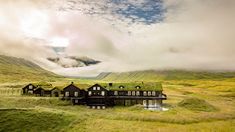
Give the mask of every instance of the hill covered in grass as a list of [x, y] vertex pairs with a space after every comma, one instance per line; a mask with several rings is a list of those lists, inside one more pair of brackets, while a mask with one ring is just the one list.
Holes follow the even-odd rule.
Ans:
[[0, 83], [11, 82], [23, 82], [33, 81], [50, 80], [58, 77], [60, 77], [55, 74], [51, 72], [47, 71], [43, 69], [39, 66], [27, 60], [20, 58], [12, 57], [1, 55], [0, 56]]
[[96, 77], [99, 79], [110, 81], [146, 81], [167, 80], [189, 80], [208, 79], [217, 79], [234, 78], [235, 76], [235, 72], [208, 72], [200, 71], [202, 72], [194, 71], [187, 71], [175, 70], [161, 71], [150, 70], [146, 71], [138, 71], [128, 72], [110, 73], [102, 73]]

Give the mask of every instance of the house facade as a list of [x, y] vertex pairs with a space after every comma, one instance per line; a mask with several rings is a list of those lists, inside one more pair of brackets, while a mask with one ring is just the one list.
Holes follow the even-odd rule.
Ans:
[[63, 89], [62, 94], [63, 92], [63, 97], [60, 99], [65, 100], [71, 100], [73, 104], [81, 104], [81, 105], [86, 103], [86, 95], [87, 95], [86, 91], [74, 85], [73, 81], [72, 83]]
[[89, 108], [105, 109], [109, 104], [108, 94], [108, 90], [103, 87], [100, 85], [98, 84], [96, 84], [87, 89], [87, 103], [86, 101], [87, 106], [91, 107]]
[[60, 90], [57, 88], [53, 88], [52, 85], [48, 85], [50, 86], [46, 85], [46, 86], [42, 85], [38, 85], [36, 86], [32, 84], [29, 84], [23, 88], [22, 89], [22, 94], [25, 95], [31, 95], [45, 97], [59, 97], [61, 94], [61, 90]]
[[75, 85], [72, 81], [72, 83], [61, 90], [57, 88], [52, 88], [52, 86], [48, 88], [41, 86], [37, 86], [37, 87], [32, 84], [27, 85], [22, 89], [24, 94], [31, 95], [42, 96], [55, 97], [59, 97], [63, 100], [70, 100], [73, 105], [85, 105], [90, 108], [97, 109], [105, 109], [106, 107], [119, 106], [130, 106], [138, 104], [142, 105], [146, 108], [161, 108], [162, 104], [162, 101], [167, 99], [167, 96], [161, 91], [163, 91], [161, 83], [152, 82], [142, 83], [144, 82], [122, 83], [103, 83], [91, 85], [81, 85], [83, 84]]
[[37, 87], [36, 86], [32, 84], [30, 84], [26, 85], [23, 89], [22, 87], [22, 94], [27, 95], [33, 95], [35, 90]]
[[[116, 83], [100, 84], [96, 84], [89, 87], [86, 92], [85, 97], [83, 99], [86, 105], [90, 108], [103, 109], [110, 106], [114, 106], [118, 105], [125, 106], [129, 106], [138, 104], [142, 105], [146, 108], [161, 108], [162, 102], [162, 101], [167, 99], [166, 95], [162, 93], [162, 85], [159, 83], [145, 83], [141, 82], [143, 83]], [[73, 97], [72, 100], [73, 104], [76, 105], [78, 104], [80, 97]]]

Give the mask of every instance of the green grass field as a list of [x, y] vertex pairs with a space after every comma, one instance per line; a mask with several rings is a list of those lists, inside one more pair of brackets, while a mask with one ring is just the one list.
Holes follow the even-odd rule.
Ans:
[[[49, 132], [53, 131], [60, 132], [119, 132], [133, 131], [138, 132], [235, 132], [235, 73], [213, 73], [203, 72], [169, 71], [162, 72], [150, 71], [122, 73], [117, 73], [103, 74], [97, 78], [99, 80], [92, 80], [68, 78], [63, 78], [42, 69], [33, 63], [17, 58], [12, 57], [0, 56], [0, 132], [45, 132]], [[21, 96], [21, 88], [29, 83], [50, 83], [61, 88], [73, 82], [77, 84], [82, 83], [124, 82], [141, 81], [153, 81], [162, 82], [164, 92], [169, 97], [164, 103], [164, 107], [170, 109], [167, 111], [153, 111], [145, 110], [138, 106], [108, 108], [104, 110], [97, 110], [89, 109], [85, 106], [73, 106], [70, 102], [62, 101], [57, 98]]]
[[[168, 95], [168, 100], [164, 101], [164, 107], [169, 108], [169, 111], [151, 111], [142, 109], [138, 106], [109, 108], [104, 110], [95, 110], [86, 108], [86, 106], [72, 106], [69, 102], [61, 101], [56, 98], [42, 97], [33, 97], [21, 96], [19, 92], [21, 85], [17, 84], [5, 85], [1, 85], [0, 90], [7, 90], [1, 94], [0, 103], [0, 131], [73, 131], [95, 132], [100, 131], [106, 132], [115, 131], [113, 132], [131, 131], [144, 132], [142, 131], [152, 132], [161, 131], [159, 132], [186, 131], [197, 131], [209, 132], [213, 131], [224, 132], [230, 132], [235, 131], [235, 82], [233, 77], [229, 79], [211, 80], [161, 80], [163, 84], [164, 93]], [[69, 84], [69, 81], [80, 82], [91, 82], [87, 80], [65, 79], [65, 80], [54, 81], [52, 85], [64, 85]], [[14, 93], [9, 91], [14, 90]]]

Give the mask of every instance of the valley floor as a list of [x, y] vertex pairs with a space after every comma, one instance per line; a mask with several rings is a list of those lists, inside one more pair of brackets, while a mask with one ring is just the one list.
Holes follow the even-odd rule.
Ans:
[[[18, 84], [12, 85], [12, 88], [6, 87], [6, 85], [0, 85], [0, 92], [1, 96], [0, 101], [0, 131], [46, 131], [91, 132], [100, 132], [98, 131], [107, 132], [124, 132], [128, 131], [143, 132], [178, 132], [186, 131], [201, 132], [199, 131], [208, 132], [231, 132], [235, 131], [235, 79], [228, 79], [224, 80], [180, 80], [163, 81], [164, 93], [168, 95], [168, 100], [164, 101], [164, 107], [169, 108], [169, 111], [151, 111], [143, 109], [139, 106], [106, 108], [105, 110], [99, 110], [89, 109], [84, 106], [73, 106], [68, 102], [59, 100], [58, 98], [42, 97], [28, 97], [19, 95], [20, 90]], [[200, 109], [197, 108], [197, 104], [184, 107], [178, 104], [183, 100], [188, 99], [189, 98], [195, 98], [203, 100], [214, 107], [216, 109], [209, 109], [209, 107], [202, 105]], [[13, 93], [8, 91], [13, 90]]]

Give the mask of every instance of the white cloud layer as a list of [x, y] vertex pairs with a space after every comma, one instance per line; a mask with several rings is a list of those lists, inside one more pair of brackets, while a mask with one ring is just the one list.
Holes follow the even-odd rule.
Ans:
[[[102, 8], [106, 1], [86, 4], [85, 1], [79, 0], [73, 2], [69, 2], [65, 0], [57, 2], [52, 0], [48, 1], [40, 0], [36, 2], [31, 2], [27, 0], [23, 0], [13, 3], [13, 0], [9, 0], [6, 2], [0, 2], [0, 27], [2, 32], [0, 35], [0, 52], [6, 54], [28, 58], [38, 61], [39, 64], [55, 72], [63, 75], [78, 76], [85, 76], [96, 75], [101, 72], [118, 72], [136, 70], [161, 69], [176, 69], [199, 70], [235, 70], [235, 52], [235, 36], [235, 19], [234, 15], [235, 9], [235, 2], [232, 0], [222, 1], [224, 0], [164, 0], [164, 6], [167, 10], [164, 21], [152, 24], [148, 24], [136, 22], [132, 22], [128, 19], [124, 19], [120, 20], [120, 14], [106, 13], [112, 10]], [[87, 67], [63, 69], [46, 61], [46, 57], [55, 55], [52, 51], [42, 46], [54, 38], [59, 37], [69, 40], [69, 44], [65, 52], [70, 55], [86, 56], [103, 61], [100, 64]], [[36, 41], [26, 41], [23, 36], [38, 38], [45, 40], [43, 44]], [[131, 5], [141, 6], [141, 2], [137, 2], [130, 0]], [[32, 57], [31, 53], [35, 54]], [[65, 11], [65, 5], [67, 6]], [[95, 6], [95, 9], [91, 8]]]

